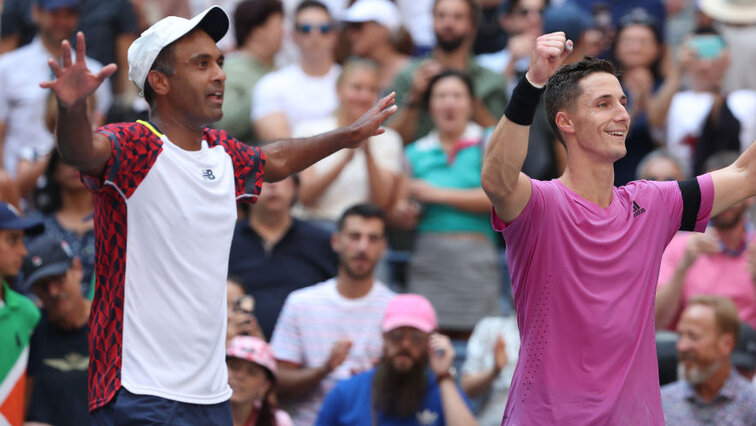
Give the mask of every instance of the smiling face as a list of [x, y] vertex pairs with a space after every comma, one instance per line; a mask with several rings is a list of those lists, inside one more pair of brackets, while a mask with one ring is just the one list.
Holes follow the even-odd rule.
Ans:
[[184, 121], [198, 127], [202, 128], [222, 118], [222, 107], [224, 86], [226, 75], [222, 68], [224, 57], [212, 38], [202, 30], [194, 30], [174, 43], [173, 57], [174, 75], [168, 76], [158, 71], [151, 71], [148, 75], [149, 82], [156, 95], [158, 108], [168, 109], [168, 114], [174, 114], [182, 117]]
[[695, 385], [703, 383], [722, 368], [730, 369], [728, 361], [734, 344], [734, 339], [731, 334], [722, 332], [717, 326], [716, 315], [713, 307], [702, 305], [690, 305], [683, 313], [678, 324], [677, 330], [680, 335], [677, 344], [679, 377]]
[[442, 78], [435, 82], [431, 88], [428, 107], [430, 115], [437, 130], [442, 134], [452, 134], [463, 133], [472, 115], [473, 107], [473, 101], [472, 96], [466, 84], [457, 76], [450, 75]]
[[581, 93], [570, 107], [556, 114], [556, 123], [566, 140], [568, 153], [572, 150], [578, 149], [598, 161], [609, 161], [613, 162], [623, 157], [626, 153], [625, 141], [630, 125], [630, 117], [626, 110], [627, 98], [623, 91], [617, 78], [611, 74], [600, 72], [595, 72], [585, 77], [579, 82]]

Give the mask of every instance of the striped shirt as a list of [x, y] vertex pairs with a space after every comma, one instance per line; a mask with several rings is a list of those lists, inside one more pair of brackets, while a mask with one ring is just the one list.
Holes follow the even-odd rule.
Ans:
[[343, 338], [351, 339], [352, 345], [346, 360], [325, 378], [317, 389], [287, 407], [297, 425], [314, 425], [323, 398], [339, 381], [372, 368], [382, 354], [382, 336], [380, 324], [388, 303], [395, 295], [383, 283], [376, 281], [368, 295], [358, 299], [348, 299], [339, 294], [336, 287], [336, 278], [291, 293], [286, 300], [272, 336], [271, 345], [276, 359], [298, 364], [303, 368], [321, 367], [327, 360], [334, 343]]

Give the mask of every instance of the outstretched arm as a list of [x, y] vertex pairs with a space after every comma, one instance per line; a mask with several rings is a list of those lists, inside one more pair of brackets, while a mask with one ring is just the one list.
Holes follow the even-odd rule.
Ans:
[[300, 171], [338, 150], [344, 148], [353, 148], [368, 137], [381, 134], [386, 131], [379, 126], [397, 110], [394, 104], [395, 94], [391, 93], [377, 102], [371, 109], [351, 125], [308, 138], [279, 140], [265, 145], [261, 148], [266, 153], [266, 162], [264, 180], [270, 182], [280, 180], [292, 174]]
[[[530, 123], [517, 124], [505, 113], [493, 133], [484, 160], [482, 171], [482, 187], [491, 201], [498, 217], [506, 223], [516, 219], [528, 203], [532, 190], [528, 177], [520, 171], [527, 153]], [[571, 50], [563, 32], [544, 34], [537, 39], [536, 46], [526, 78], [534, 86], [543, 87], [550, 76], [554, 74]], [[534, 97], [532, 93], [525, 92], [519, 86], [515, 89], [511, 102], [515, 105], [528, 100], [517, 97], [529, 96]], [[527, 84], [524, 80], [521, 84]]]
[[110, 144], [106, 137], [98, 134], [93, 134], [87, 112], [86, 100], [102, 82], [116, 71], [116, 64], [105, 65], [99, 73], [94, 74], [87, 68], [85, 56], [86, 48], [83, 33], [78, 32], [76, 36], [76, 60], [72, 62], [72, 53], [70, 44], [67, 40], [62, 42], [63, 53], [61, 66], [52, 58], [48, 62], [56, 80], [41, 82], [40, 87], [53, 90], [57, 99], [58, 107], [58, 115], [56, 127], [57, 146], [63, 160], [86, 174], [97, 176], [101, 175], [111, 154]]
[[727, 167], [713, 172], [711, 174], [714, 186], [714, 195], [711, 216], [715, 216], [733, 205], [750, 197], [756, 195], [756, 144], [752, 143], [738, 158], [734, 163]]

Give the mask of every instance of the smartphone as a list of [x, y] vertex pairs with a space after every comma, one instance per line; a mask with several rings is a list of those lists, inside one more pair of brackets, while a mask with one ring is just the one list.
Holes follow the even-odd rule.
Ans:
[[250, 315], [254, 315], [255, 300], [253, 296], [249, 295], [245, 295], [238, 298], [234, 301], [234, 310], [238, 312], [242, 312]]
[[714, 59], [720, 56], [725, 47], [722, 37], [717, 35], [698, 35], [690, 39], [688, 43], [689, 45], [700, 59]]

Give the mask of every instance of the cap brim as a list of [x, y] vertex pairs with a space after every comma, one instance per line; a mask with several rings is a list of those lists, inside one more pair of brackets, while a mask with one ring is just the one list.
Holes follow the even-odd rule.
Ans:
[[2, 225], [2, 229], [15, 230], [19, 230], [24, 231], [25, 235], [33, 236], [41, 234], [44, 230], [44, 223], [40, 220], [36, 220], [25, 218], [21, 218], [19, 217], [7, 222]]
[[382, 326], [382, 330], [386, 332], [402, 327], [410, 327], [415, 328], [423, 332], [428, 333], [434, 331], [435, 327], [433, 324], [430, 324], [426, 321], [420, 320], [414, 317], [407, 316], [403, 317], [397, 317], [383, 323]]
[[740, 353], [735, 352], [731, 356], [731, 362], [734, 366], [748, 369], [749, 370], [756, 370], [756, 359], [753, 355]]
[[28, 291], [32, 288], [33, 284], [44, 278], [63, 275], [70, 268], [70, 262], [57, 262], [40, 268], [24, 279], [24, 289]]
[[203, 29], [216, 42], [222, 39], [228, 31], [230, 25], [228, 16], [222, 8], [218, 6], [212, 6], [206, 11], [204, 15], [198, 15], [199, 21], [195, 27]]
[[713, 19], [727, 23], [738, 24], [750, 24], [756, 22], [756, 8], [749, 4], [743, 6], [733, 5], [731, 1], [727, 0], [701, 0], [698, 4], [700, 10]]

